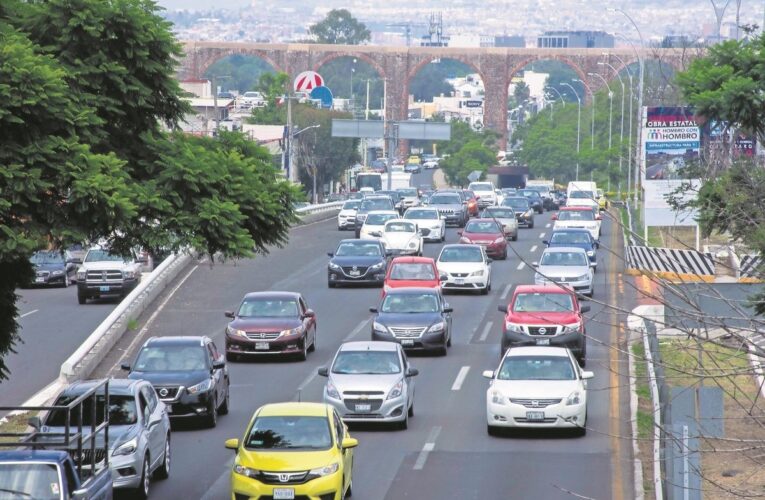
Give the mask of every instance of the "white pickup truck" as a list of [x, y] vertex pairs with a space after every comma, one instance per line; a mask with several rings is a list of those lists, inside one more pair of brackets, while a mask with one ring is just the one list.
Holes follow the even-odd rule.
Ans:
[[89, 249], [77, 271], [78, 304], [85, 304], [89, 298], [96, 298], [113, 295], [124, 297], [132, 291], [140, 281], [143, 262], [133, 255], [128, 257], [112, 254], [107, 248], [99, 247], [94, 247]]

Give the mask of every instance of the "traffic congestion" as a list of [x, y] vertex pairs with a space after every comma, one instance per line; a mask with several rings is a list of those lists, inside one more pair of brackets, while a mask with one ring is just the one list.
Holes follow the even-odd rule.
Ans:
[[[115, 423], [125, 411], [149, 422], [159, 406], [163, 432], [115, 440], [110, 453], [129, 458], [112, 461], [114, 486], [144, 497], [163, 497], [174, 482], [171, 468], [190, 451], [187, 435], [209, 428], [224, 439], [217, 444], [235, 451], [230, 468], [211, 498], [343, 498], [355, 492], [359, 498], [375, 498], [367, 484], [376, 467], [368, 458], [367, 439], [408, 444], [411, 430], [424, 427], [436, 407], [432, 386], [456, 355], [462, 363], [472, 347], [480, 347], [481, 366], [461, 365], [451, 390], [468, 384], [484, 402], [470, 405], [465, 425], [483, 424], [487, 440], [527, 440], [526, 430], [566, 441], [588, 433], [588, 380], [596, 376], [583, 368], [587, 363], [587, 299], [597, 293], [594, 284], [598, 245], [604, 234], [600, 212], [555, 198], [539, 214], [525, 190], [492, 190], [491, 202], [481, 201], [488, 182], [470, 189], [438, 189], [425, 195], [415, 187], [416, 199], [406, 202], [376, 190], [345, 202], [337, 217], [304, 230], [321, 231], [320, 242], [330, 243], [322, 269], [316, 270], [316, 254], [303, 261], [312, 264], [297, 273], [325, 279], [324, 292], [292, 280], [276, 280], [292, 286], [247, 289], [219, 315], [223, 337], [193, 328], [153, 336], [118, 367], [127, 379], [149, 381], [145, 386], [132, 388], [135, 398], [112, 409]], [[277, 391], [284, 373], [305, 372], [300, 362], [312, 365], [296, 395], [265, 397], [238, 427], [228, 423], [232, 410], [242, 422], [242, 405], [253, 406], [241, 388], [252, 387], [252, 377], [271, 381]], [[584, 219], [579, 226], [558, 214], [573, 213]], [[586, 223], [598, 220], [597, 240]], [[470, 201], [479, 208], [471, 214]]]

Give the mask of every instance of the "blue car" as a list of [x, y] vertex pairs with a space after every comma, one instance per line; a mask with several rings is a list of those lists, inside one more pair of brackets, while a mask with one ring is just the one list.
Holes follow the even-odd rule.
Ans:
[[542, 240], [547, 247], [577, 247], [585, 250], [590, 261], [593, 265], [593, 270], [597, 270], [597, 256], [596, 251], [600, 244], [593, 238], [589, 231], [584, 229], [561, 229], [553, 231], [549, 240]]

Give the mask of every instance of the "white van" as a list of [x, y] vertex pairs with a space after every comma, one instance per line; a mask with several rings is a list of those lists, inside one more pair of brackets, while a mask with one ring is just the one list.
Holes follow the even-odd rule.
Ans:
[[567, 194], [567, 206], [583, 206], [598, 207], [599, 203], [597, 193], [597, 186], [595, 182], [583, 181], [573, 181], [568, 183]]
[[468, 187], [469, 190], [473, 191], [478, 198], [477, 203], [480, 208], [484, 208], [488, 206], [493, 206], [497, 204], [497, 197], [495, 191], [494, 183], [487, 181], [476, 182], [471, 182]]

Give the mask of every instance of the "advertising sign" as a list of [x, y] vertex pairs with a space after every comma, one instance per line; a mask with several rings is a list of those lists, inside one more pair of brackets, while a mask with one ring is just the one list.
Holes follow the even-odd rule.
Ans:
[[295, 78], [294, 87], [295, 92], [309, 92], [317, 87], [324, 86], [324, 79], [317, 73], [313, 71], [304, 71]]
[[646, 107], [644, 111], [643, 136], [643, 180], [658, 180], [677, 179], [681, 176], [680, 171], [687, 163], [698, 159], [701, 145], [701, 130], [691, 110], [686, 107]]

